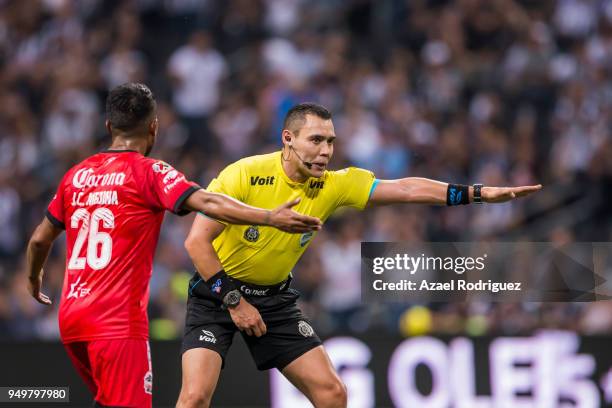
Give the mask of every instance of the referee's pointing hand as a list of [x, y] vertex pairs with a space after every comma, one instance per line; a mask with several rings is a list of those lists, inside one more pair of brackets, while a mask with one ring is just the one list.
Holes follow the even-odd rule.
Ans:
[[291, 209], [301, 201], [301, 199], [297, 198], [278, 207], [270, 212], [270, 225], [285, 232], [294, 233], [304, 233], [321, 229], [321, 223], [320, 219], [300, 214]]
[[529, 195], [542, 189], [542, 184], [537, 185], [514, 187], [482, 187], [482, 201], [489, 203], [500, 203], [512, 200], [513, 199]]

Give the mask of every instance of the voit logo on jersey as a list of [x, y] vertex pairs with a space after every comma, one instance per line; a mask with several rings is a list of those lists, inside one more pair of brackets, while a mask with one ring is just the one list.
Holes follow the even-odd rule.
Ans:
[[275, 176], [251, 176], [250, 178], [250, 182], [251, 186], [255, 186], [257, 185], [261, 186], [266, 185], [274, 185]]

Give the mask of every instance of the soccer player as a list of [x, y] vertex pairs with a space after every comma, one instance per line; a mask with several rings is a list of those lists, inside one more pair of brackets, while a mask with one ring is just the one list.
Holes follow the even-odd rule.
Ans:
[[110, 149], [89, 157], [69, 170], [64, 176], [42, 222], [36, 229], [28, 245], [27, 254], [30, 293], [40, 303], [51, 305], [49, 297], [41, 292], [43, 272], [42, 268], [54, 240], [65, 228], [67, 249], [65, 275], [59, 312], [59, 324], [62, 341], [74, 365], [93, 393], [96, 403], [102, 406], [151, 407], [152, 376], [148, 340], [147, 308], [153, 257], [165, 211], [171, 211], [181, 216], [195, 209], [227, 222], [267, 225], [289, 232], [308, 232], [320, 228], [318, 219], [300, 215], [291, 210], [297, 200], [282, 205], [271, 211], [248, 206], [224, 195], [204, 191], [167, 163], [146, 157], [154, 145], [157, 134], [156, 102], [150, 90], [142, 84], [129, 83], [111, 90], [106, 101], [107, 120], [106, 126], [112, 138]]
[[[308, 320], [295, 304], [299, 294], [289, 287], [292, 269], [313, 238], [313, 233], [290, 235], [265, 227], [229, 225], [211, 217], [197, 216], [185, 244], [197, 270], [190, 282], [182, 360], [183, 380], [177, 407], [208, 406], [235, 332], [239, 329], [259, 370], [277, 368], [317, 407], [345, 407], [347, 400], [346, 391]], [[209, 190], [223, 193], [249, 204], [269, 208], [285, 200], [300, 197], [299, 211], [325, 220], [339, 207], [347, 206], [363, 209], [368, 205], [412, 203], [459, 205], [474, 202], [503, 202], [540, 190], [541, 185], [510, 188], [454, 185], [422, 178], [407, 178], [395, 180], [379, 180], [369, 171], [357, 168], [332, 171], [325, 170], [332, 157], [336, 137], [330, 112], [317, 104], [301, 104], [292, 108], [286, 116], [282, 133], [283, 151], [242, 159], [228, 166], [210, 183]]]

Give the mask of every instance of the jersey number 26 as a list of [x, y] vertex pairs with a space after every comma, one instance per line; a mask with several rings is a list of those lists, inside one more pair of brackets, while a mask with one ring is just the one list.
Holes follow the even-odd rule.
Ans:
[[[73, 214], [71, 218], [71, 228], [76, 229], [81, 224], [72, 252], [70, 260], [68, 264], [68, 269], [84, 269], [86, 264], [92, 269], [97, 270], [102, 269], [108, 265], [112, 256], [112, 238], [108, 232], [99, 231], [101, 222], [106, 229], [112, 229], [115, 225], [114, 215], [110, 209], [104, 207], [95, 209], [91, 215], [87, 209], [81, 208], [77, 209]], [[87, 245], [86, 257], [78, 257], [86, 241]]]

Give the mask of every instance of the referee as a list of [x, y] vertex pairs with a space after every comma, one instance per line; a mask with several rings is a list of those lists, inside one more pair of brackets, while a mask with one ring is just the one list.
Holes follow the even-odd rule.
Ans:
[[[317, 407], [345, 407], [347, 403], [346, 389], [334, 369], [318, 337], [310, 323], [297, 306], [298, 292], [290, 288], [291, 271], [312, 240], [313, 234], [292, 235], [267, 227], [230, 225], [204, 216], [198, 216], [184, 245], [198, 270], [190, 282], [182, 354], [182, 387], [177, 407], [196, 407], [209, 406], [220, 372], [236, 331], [240, 331], [259, 370], [276, 368]], [[284, 202], [297, 198], [301, 199], [295, 211], [325, 220], [339, 207], [348, 206], [362, 210], [368, 205], [411, 203], [458, 205], [473, 202], [503, 202], [538, 191], [542, 185], [509, 188], [456, 185], [420, 178], [407, 178], [395, 180], [377, 180], [372, 172], [353, 167], [337, 171], [325, 170], [332, 157], [336, 137], [330, 112], [317, 104], [305, 103], [294, 107], [287, 113], [282, 134], [283, 149], [279, 152], [245, 158], [226, 167], [208, 187], [209, 191], [223, 193], [250, 205], [265, 208], [273, 208]]]

